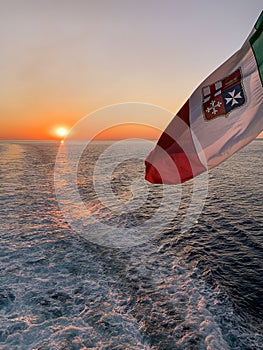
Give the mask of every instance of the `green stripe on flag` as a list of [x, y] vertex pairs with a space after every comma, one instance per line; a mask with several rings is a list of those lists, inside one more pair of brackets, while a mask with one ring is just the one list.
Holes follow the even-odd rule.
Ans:
[[255, 29], [258, 30], [259, 30], [260, 26], [262, 30], [263, 20], [263, 11], [262, 11], [255, 25]]
[[256, 59], [257, 64], [259, 73], [261, 79], [262, 87], [263, 85], [263, 11], [262, 11], [260, 16], [257, 21], [255, 27], [256, 31], [255, 32], [250, 39], [250, 43], [253, 50], [254, 55]]

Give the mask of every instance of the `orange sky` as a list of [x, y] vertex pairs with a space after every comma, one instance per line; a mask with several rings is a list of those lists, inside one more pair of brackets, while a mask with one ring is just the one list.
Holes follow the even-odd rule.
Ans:
[[97, 141], [98, 140], [106, 140], [104, 139], [115, 140], [133, 138], [137, 138], [156, 139], [160, 137], [161, 131], [152, 127], [142, 126], [134, 124], [130, 124], [126, 125], [118, 126], [107, 129], [96, 136]]
[[[52, 139], [58, 137], [53, 133], [56, 126], [73, 127], [80, 119], [98, 109], [108, 105], [133, 101], [152, 104], [165, 108], [175, 114], [201, 81], [239, 48], [249, 33], [262, 9], [262, 0], [256, 0], [240, 4], [240, 0], [222, 0], [219, 7], [217, 2], [204, 0], [180, 2], [169, 0], [162, 2], [156, 0], [132, 1], [111, 0], [105, 1], [82, 0], [57, 2], [52, 0], [40, 1], [26, 0], [28, 1], [14, 0], [0, 3], [1, 56], [0, 105], [0, 139]], [[159, 134], [154, 128], [131, 127], [106, 131], [103, 137], [118, 138], [117, 132], [132, 137], [156, 138]], [[163, 128], [170, 122], [170, 114], [162, 120], [153, 119], [151, 125]], [[224, 18], [224, 26], [215, 25], [214, 12], [218, 18]], [[129, 123], [130, 119], [124, 119], [123, 123]], [[147, 120], [142, 116], [141, 124]]]

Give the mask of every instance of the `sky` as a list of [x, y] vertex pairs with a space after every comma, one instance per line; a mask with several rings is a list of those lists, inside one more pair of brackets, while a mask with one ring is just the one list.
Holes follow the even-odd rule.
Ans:
[[[175, 114], [197, 86], [214, 70], [237, 50], [241, 47], [262, 10], [262, 0], [187, 0], [45, 0], [0, 0], [0, 43], [1, 47], [0, 66], [1, 73], [0, 86], [0, 139], [51, 139], [55, 137], [54, 130], [59, 126], [70, 128], [80, 119], [98, 109], [109, 105], [130, 102], [138, 102], [156, 105], [168, 110]], [[162, 121], [154, 120], [153, 125], [166, 125], [170, 120], [169, 113]], [[149, 132], [149, 137], [156, 134]]]

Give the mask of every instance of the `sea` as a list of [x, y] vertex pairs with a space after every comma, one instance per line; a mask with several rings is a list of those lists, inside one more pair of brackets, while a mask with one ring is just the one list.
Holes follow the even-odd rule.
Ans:
[[[193, 179], [179, 187], [147, 184], [143, 179], [144, 167], [143, 159], [129, 156], [131, 144], [122, 143], [122, 156], [112, 151], [113, 141], [91, 141], [81, 153], [76, 169], [75, 193], [65, 177], [65, 165], [71, 158], [57, 158], [66, 145], [55, 141], [0, 141], [1, 204], [0, 209], [0, 350], [70, 350], [98, 349], [223, 350], [263, 350], [263, 175], [262, 160], [263, 140], [257, 139], [216, 168], [210, 171], [199, 196], [193, 196], [196, 191]], [[189, 211], [193, 201], [202, 196], [202, 203], [197, 212]], [[135, 146], [144, 147], [143, 141], [134, 141]], [[187, 214], [189, 224], [182, 229]], [[109, 173], [109, 164], [114, 165]]]

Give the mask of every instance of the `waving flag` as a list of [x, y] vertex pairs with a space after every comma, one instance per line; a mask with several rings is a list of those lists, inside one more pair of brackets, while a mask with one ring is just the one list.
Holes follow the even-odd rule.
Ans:
[[216, 70], [199, 86], [173, 119], [161, 136], [156, 146], [146, 159], [146, 180], [152, 183], [178, 184], [186, 181], [203, 172], [216, 166], [253, 140], [263, 129], [263, 11], [248, 38], [239, 50]]

